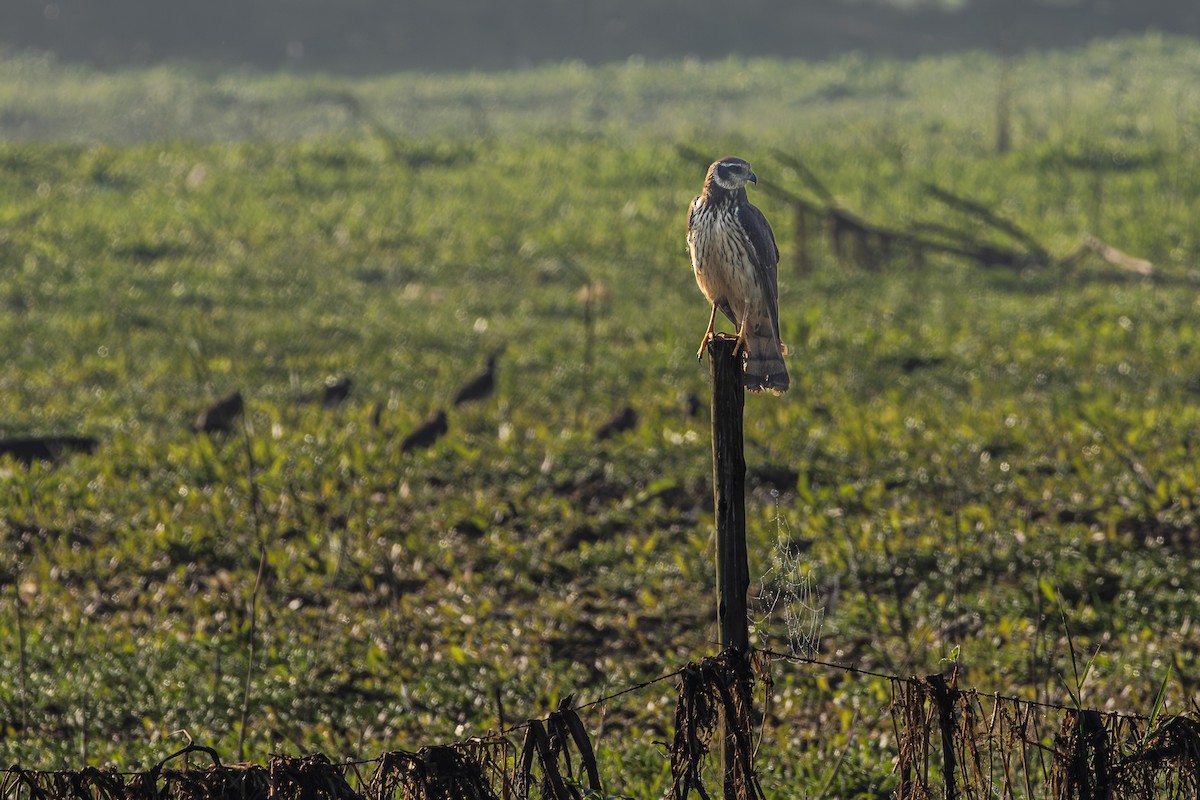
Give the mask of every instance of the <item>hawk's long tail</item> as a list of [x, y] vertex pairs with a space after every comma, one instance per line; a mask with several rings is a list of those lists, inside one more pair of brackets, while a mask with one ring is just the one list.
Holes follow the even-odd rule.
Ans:
[[759, 335], [747, 332], [746, 343], [748, 351], [744, 366], [744, 388], [750, 392], [769, 391], [776, 395], [781, 394], [789, 388], [790, 380], [782, 355], [785, 349], [773, 334]]

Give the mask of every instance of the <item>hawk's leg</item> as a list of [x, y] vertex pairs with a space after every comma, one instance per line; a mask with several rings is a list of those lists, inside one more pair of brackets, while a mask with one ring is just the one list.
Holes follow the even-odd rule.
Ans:
[[742, 352], [749, 354], [746, 336], [746, 330], [749, 314], [749, 302], [743, 310], [742, 321], [738, 331], [734, 351], [735, 356]]
[[711, 313], [706, 332], [697, 353], [698, 362], [702, 360], [706, 348], [713, 335], [717, 308], [716, 304], [713, 304]]

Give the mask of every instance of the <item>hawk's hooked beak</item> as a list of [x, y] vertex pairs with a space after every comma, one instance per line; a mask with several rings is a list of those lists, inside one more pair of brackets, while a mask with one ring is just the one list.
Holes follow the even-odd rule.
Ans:
[[750, 171], [748, 176], [748, 180], [753, 183], [757, 184], [757, 178], [756, 174], [752, 171]]

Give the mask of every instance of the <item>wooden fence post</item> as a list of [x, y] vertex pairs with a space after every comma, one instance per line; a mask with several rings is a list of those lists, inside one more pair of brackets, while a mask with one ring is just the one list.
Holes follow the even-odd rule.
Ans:
[[743, 418], [744, 396], [742, 358], [734, 353], [734, 339], [713, 337], [708, 347], [712, 390], [711, 413], [713, 456], [713, 476], [716, 543], [718, 642], [722, 650], [732, 646], [744, 652], [748, 650], [747, 595], [749, 587], [748, 561], [745, 537], [745, 512], [744, 489], [746, 466], [743, 447]]
[[[716, 530], [716, 558], [718, 645], [722, 651], [731, 647], [744, 656], [749, 652], [747, 600], [749, 577], [746, 541], [744, 488], [746, 467], [743, 446], [743, 422], [744, 392], [742, 357], [734, 352], [735, 341], [731, 338], [713, 337], [708, 346], [712, 394], [711, 409], [714, 503]], [[735, 688], [741, 696], [738, 707], [744, 710], [745, 719], [731, 721], [722, 716], [720, 731], [724, 798], [728, 800], [739, 800], [746, 796], [746, 780], [736, 767], [734, 726], [749, 726], [750, 690], [749, 685], [740, 685]]]

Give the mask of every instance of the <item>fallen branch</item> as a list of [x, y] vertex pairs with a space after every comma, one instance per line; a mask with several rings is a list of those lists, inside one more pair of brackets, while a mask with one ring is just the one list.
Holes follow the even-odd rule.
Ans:
[[1155, 268], [1152, 262], [1128, 254], [1109, 245], [1092, 235], [1086, 235], [1080, 245], [1073, 250], [1066, 256], [1062, 258], [1060, 263], [1064, 266], [1073, 266], [1089, 253], [1097, 255], [1106, 262], [1121, 269], [1135, 273], [1144, 277], [1153, 277], [1155, 273]]
[[978, 202], [962, 197], [931, 183], [926, 183], [924, 189], [932, 196], [945, 204], [978, 218], [987, 225], [1005, 234], [1024, 245], [1037, 263], [1047, 264], [1051, 261], [1048, 253], [1037, 240], [1013, 222], [998, 216]]

